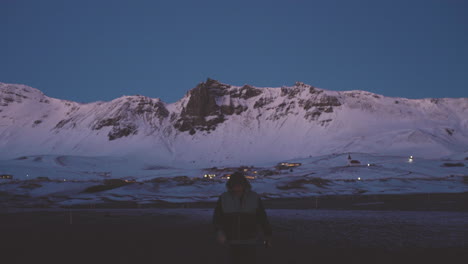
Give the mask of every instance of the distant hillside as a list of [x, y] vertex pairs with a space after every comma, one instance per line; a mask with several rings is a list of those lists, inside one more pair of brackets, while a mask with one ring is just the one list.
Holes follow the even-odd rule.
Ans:
[[439, 157], [466, 152], [468, 148], [468, 98], [419, 99], [391, 98], [363, 91], [330, 91], [299, 83], [289, 87], [269, 88], [260, 88], [248, 85], [233, 86], [209, 79], [189, 91], [182, 99], [170, 105], [158, 99], [141, 96], [125, 96], [112, 101], [83, 104], [48, 97], [38, 90], [24, 85], [0, 83], [0, 158], [14, 158], [25, 155], [60, 154], [88, 156], [135, 156], [161, 163], [210, 164], [228, 164], [282, 160], [333, 153], [354, 152], [415, 155], [427, 157]]

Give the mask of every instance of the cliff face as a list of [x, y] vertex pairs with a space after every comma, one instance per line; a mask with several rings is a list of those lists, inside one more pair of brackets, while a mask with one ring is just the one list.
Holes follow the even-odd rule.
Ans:
[[239, 99], [245, 100], [259, 95], [262, 93], [259, 89], [246, 85], [242, 87], [233, 87], [229, 85], [223, 84], [215, 80], [209, 79], [207, 81], [198, 85], [188, 93], [188, 101], [174, 125], [175, 128], [182, 132], [188, 131], [192, 135], [199, 131], [211, 131], [216, 129], [217, 125], [227, 120], [226, 116], [234, 115], [238, 115], [247, 110], [246, 106], [234, 103], [234, 100]]
[[270, 88], [257, 88], [249, 85], [233, 86], [209, 79], [187, 92], [185, 97], [173, 104], [167, 104], [158, 99], [141, 96], [125, 96], [112, 101], [83, 104], [48, 97], [38, 90], [24, 85], [0, 84], [0, 148], [10, 150], [2, 153], [0, 157], [12, 157], [29, 154], [48, 154], [61, 153], [87, 156], [138, 153], [165, 159], [197, 160], [201, 157], [214, 161], [218, 160], [253, 159], [257, 157], [282, 159], [335, 152], [347, 152], [351, 151], [392, 153], [410, 149], [424, 153], [448, 154], [468, 150], [468, 98], [448, 99], [427, 99], [413, 100], [402, 98], [390, 98], [363, 91], [334, 92], [321, 89], [299, 82], [290, 87]]

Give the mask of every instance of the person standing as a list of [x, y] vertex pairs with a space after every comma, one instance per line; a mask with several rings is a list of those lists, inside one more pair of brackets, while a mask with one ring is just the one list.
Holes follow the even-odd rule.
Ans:
[[271, 240], [272, 230], [261, 200], [257, 193], [251, 190], [251, 185], [242, 172], [234, 172], [226, 183], [227, 191], [220, 196], [216, 205], [213, 216], [213, 220], [218, 242], [228, 246], [228, 255], [229, 263], [235, 264], [240, 263], [244, 264], [256, 262], [256, 247], [260, 231], [263, 231], [264, 238], [264, 242], [267, 247], [271, 246]]

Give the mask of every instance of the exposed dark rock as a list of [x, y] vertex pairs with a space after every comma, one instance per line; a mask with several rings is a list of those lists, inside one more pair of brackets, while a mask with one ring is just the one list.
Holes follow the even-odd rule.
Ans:
[[320, 112], [315, 111], [313, 112], [307, 112], [304, 117], [305, 119], [310, 120], [318, 120], [318, 119], [322, 113]]
[[202, 83], [200, 84], [189, 92], [190, 98], [186, 106], [182, 112], [182, 116], [204, 117], [217, 114], [219, 107], [216, 103], [216, 97], [219, 91], [220, 90], [218, 86], [213, 86], [216, 84], [210, 81], [209, 85], [207, 80], [207, 83]]
[[28, 97], [22, 94], [16, 92], [10, 91], [9, 92], [8, 90], [3, 92], [4, 94], [8, 94], [17, 98], [18, 99], [27, 99]]
[[[113, 140], [124, 137], [137, 134], [138, 130], [136, 125], [134, 124], [134, 120], [140, 118], [147, 120], [159, 119], [159, 121], [169, 116], [169, 112], [161, 101], [154, 101], [150, 98], [140, 96], [128, 97], [125, 103], [123, 103], [113, 117], [106, 118], [98, 121], [92, 126], [92, 130], [99, 130], [105, 127], [112, 127], [112, 128], [108, 135], [109, 140]], [[136, 102], [136, 108], [134, 106]]]
[[324, 111], [324, 112], [329, 113], [333, 112], [333, 107], [327, 107]]
[[255, 102], [254, 106], [255, 110], [256, 108], [260, 108], [273, 102], [274, 100], [274, 98], [265, 98], [263, 97], [261, 98]]
[[[307, 112], [304, 117], [309, 120], [318, 120], [318, 119], [322, 113], [332, 113], [334, 110], [333, 106], [340, 106], [341, 104], [337, 97], [325, 95], [323, 96], [319, 96], [306, 100], [299, 100], [299, 106], [304, 108]], [[323, 125], [326, 123], [320, 123]]]
[[236, 98], [238, 97], [244, 99], [248, 99], [259, 95], [262, 94], [262, 91], [249, 85], [245, 85], [239, 89], [237, 89], [231, 90], [230, 95], [231, 97]]
[[[173, 126], [181, 132], [189, 131], [191, 135], [195, 134], [197, 130], [204, 131], [208, 131], [215, 130], [218, 124], [225, 121], [225, 115], [239, 114], [247, 109], [246, 107], [239, 105], [235, 106], [231, 104], [220, 106], [215, 102], [218, 97], [228, 95], [230, 86], [220, 83], [216, 80], [208, 79], [205, 83], [201, 83], [189, 92], [189, 100], [183, 109], [180, 116]], [[245, 92], [249, 96], [253, 93], [245, 86], [238, 92], [240, 97], [245, 96]], [[241, 92], [243, 88], [244, 90], [243, 95]]]
[[319, 94], [323, 92], [323, 90], [316, 89], [315, 87], [311, 86], [309, 89], [309, 93], [312, 94]]
[[299, 100], [299, 106], [303, 107], [306, 110], [308, 110], [312, 108], [313, 106], [313, 101], [309, 99], [310, 100], [301, 100], [303, 99]]
[[54, 128], [55, 129], [59, 129], [63, 127], [67, 124], [71, 122], [72, 120], [70, 117], [69, 119], [65, 119], [58, 122]]
[[296, 102], [294, 101], [287, 101], [278, 105], [277, 107], [273, 108], [266, 108], [269, 109], [275, 109], [275, 114], [274, 114], [269, 118], [267, 119], [273, 120], [277, 120], [294, 112], [290, 110], [293, 109], [296, 107]]
[[242, 113], [243, 111], [247, 110], [247, 107], [245, 106], [240, 105], [234, 106], [231, 104], [229, 105], [222, 105], [221, 108], [221, 113], [227, 115], [231, 115], [235, 114], [238, 115]]
[[241, 98], [244, 99], [248, 99], [259, 95], [263, 93], [262, 92], [261, 90], [248, 85], [246, 85], [240, 89], [242, 94]]
[[325, 96], [327, 95], [320, 97], [318, 101], [314, 103], [314, 106], [341, 106], [341, 104], [337, 97], [331, 96]]
[[37, 183], [31, 182], [27, 182], [19, 186], [19, 188], [28, 189], [34, 189], [42, 187], [42, 185]]
[[170, 121], [173, 122], [177, 119], [178, 115], [175, 113], [171, 113], [170, 117]]
[[122, 118], [117, 117], [113, 118], [108, 118], [101, 120], [91, 128], [94, 130], [99, 130], [103, 128], [103, 127], [110, 126], [118, 126], [121, 119]]
[[10, 97], [4, 97], [3, 100], [4, 102], [9, 103], [14, 102], [14, 99]]
[[92, 193], [104, 191], [113, 189], [118, 188], [129, 184], [131, 183], [124, 180], [118, 179], [107, 179], [109, 180], [104, 180], [103, 184], [101, 185], [90, 186], [83, 191], [85, 193]]
[[136, 126], [132, 124], [127, 124], [121, 127], [114, 126], [112, 130], [109, 132], [108, 137], [110, 141], [120, 138], [130, 136], [128, 135], [133, 135], [137, 134], [138, 131]]
[[158, 165], [150, 165], [146, 167], [145, 166], [144, 170], [162, 170], [171, 169], [171, 167]]
[[325, 120], [321, 120], [320, 123], [321, 126], [325, 126], [329, 124], [328, 123], [332, 121], [332, 119], [327, 119]]
[[445, 129], [447, 133], [451, 136], [453, 135], [454, 131], [454, 129], [451, 129], [447, 128]]
[[216, 95], [220, 96], [221, 95], [226, 95], [226, 89], [231, 88], [231, 85], [225, 84], [222, 83], [216, 80], [209, 78], [208, 77], [205, 83], [204, 82], [205, 86], [206, 86], [212, 89], [214, 89], [220, 91], [225, 91], [223, 92], [219, 92], [221, 93]]
[[[193, 130], [193, 124], [191, 121], [193, 120], [189, 119], [184, 119], [180, 118], [174, 125], [174, 127], [182, 132], [191, 130], [191, 132], [190, 134], [192, 135], [196, 132]], [[191, 129], [194, 132], [192, 133]]]
[[281, 96], [285, 96], [287, 95], [289, 99], [291, 99], [295, 97], [295, 96], [301, 92], [301, 89], [299, 87], [289, 88], [285, 87], [281, 87]]
[[164, 118], [168, 117], [169, 116], [169, 112], [166, 108], [162, 102], [155, 102], [149, 98], [143, 97], [141, 97], [136, 108], [132, 111], [138, 115], [142, 115], [146, 113], [154, 113], [157, 117]]
[[464, 163], [460, 162], [456, 163], [445, 163], [442, 165], [440, 166], [443, 167], [463, 167], [465, 166]]

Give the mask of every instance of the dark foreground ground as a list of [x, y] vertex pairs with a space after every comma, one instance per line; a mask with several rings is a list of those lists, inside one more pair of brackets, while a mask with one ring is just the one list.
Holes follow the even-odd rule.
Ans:
[[[108, 209], [21, 209], [3, 208], [0, 212], [0, 263], [195, 263], [224, 263], [225, 247], [216, 243], [210, 221], [212, 208], [176, 208]], [[307, 208], [298, 201], [281, 200], [277, 203], [267, 202], [271, 208], [283, 208], [266, 210], [274, 229], [273, 247], [267, 249], [258, 247], [259, 263], [393, 263], [468, 263], [468, 212], [463, 210], [422, 210], [420, 206], [412, 210], [408, 207], [405, 211], [382, 209], [348, 210], [356, 208], [323, 209]], [[303, 208], [293, 210], [284, 208]]]

